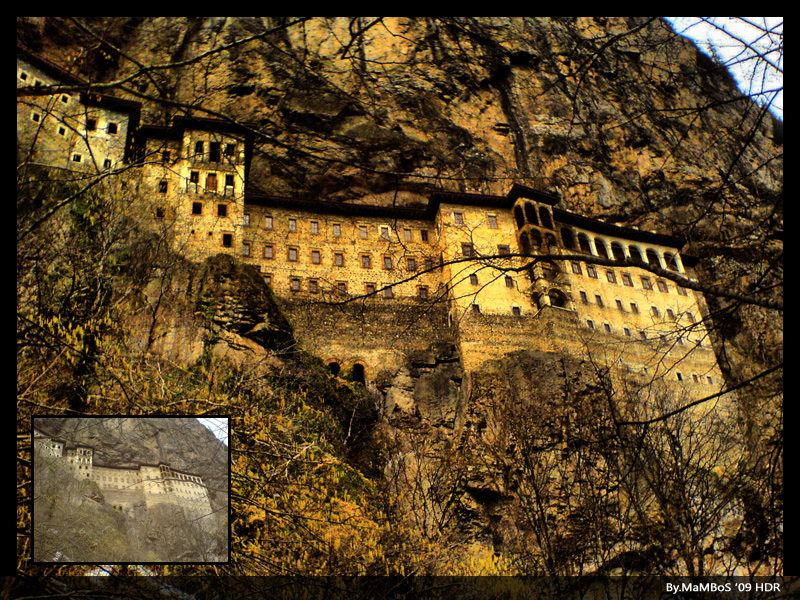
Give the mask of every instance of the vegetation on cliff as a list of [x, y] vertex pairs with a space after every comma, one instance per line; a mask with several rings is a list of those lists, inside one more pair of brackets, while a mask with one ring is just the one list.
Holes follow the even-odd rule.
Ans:
[[[555, 378], [554, 357], [517, 356], [476, 376], [463, 438], [421, 420], [390, 424], [376, 411], [375, 390], [331, 374], [293, 343], [292, 332], [268, 288], [243, 265], [225, 256], [196, 266], [171, 251], [168, 237], [143, 228], [130, 192], [106, 176], [67, 182], [18, 155], [17, 240], [17, 569], [22, 575], [80, 574], [83, 567], [31, 565], [31, 416], [39, 414], [231, 415], [231, 564], [191, 568], [191, 573], [313, 575], [672, 573], [782, 572], [783, 523], [782, 321], [783, 259], [781, 123], [737, 92], [725, 71], [656, 19], [537, 19], [441, 18], [403, 19], [24, 18], [18, 21], [18, 39], [89, 77], [97, 90], [111, 90], [145, 101], [149, 118], [165, 120], [176, 110], [252, 123], [258, 142], [253, 164], [253, 185], [272, 193], [411, 204], [431, 188], [501, 192], [513, 181], [560, 192], [566, 205], [589, 216], [687, 236], [690, 251], [702, 258], [700, 283], [707, 292], [719, 361], [740, 398], [738, 428], [697, 429], [689, 413], [667, 397], [644, 409], [604, 387], [605, 375], [586, 364], [571, 367], [583, 376]], [[752, 304], [714, 295], [715, 285], [766, 301]], [[156, 573], [190, 573], [183, 567], [160, 566]], [[740, 460], [726, 463], [732, 446], [742, 450]]]

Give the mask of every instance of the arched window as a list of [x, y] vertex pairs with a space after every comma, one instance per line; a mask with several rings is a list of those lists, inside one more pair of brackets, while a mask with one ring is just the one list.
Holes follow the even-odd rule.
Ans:
[[572, 232], [569, 228], [563, 227], [560, 231], [563, 244], [565, 248], [573, 250], [575, 249], [575, 240], [574, 236]]
[[364, 365], [356, 362], [353, 366], [352, 377], [355, 382], [363, 384], [365, 383], [365, 369]]
[[532, 244], [534, 250], [540, 250], [543, 243], [542, 235], [537, 229], [531, 229], [530, 233]]
[[634, 262], [638, 262], [643, 263], [644, 261], [641, 252], [639, 248], [635, 246], [629, 246], [629, 252], [631, 257]]
[[560, 290], [556, 289], [550, 289], [548, 292], [549, 299], [550, 301], [550, 305], [556, 307], [565, 308], [567, 303], [566, 297]]
[[536, 214], [536, 209], [534, 205], [530, 203], [525, 203], [525, 215], [528, 223], [535, 225], [540, 225]]
[[515, 219], [518, 229], [522, 229], [525, 224], [525, 219], [521, 205], [517, 205], [514, 210]]
[[581, 251], [587, 254], [592, 254], [591, 242], [587, 235], [581, 232], [578, 237], [579, 245]]
[[328, 370], [334, 375], [338, 375], [341, 369], [340, 365], [337, 361], [332, 361], [327, 364], [327, 366]]
[[539, 207], [539, 214], [541, 221], [542, 226], [549, 229], [553, 229], [553, 226], [549, 211], [544, 207]]
[[595, 238], [595, 246], [597, 250], [598, 255], [605, 258], [609, 258], [607, 248], [604, 241], [599, 238]]
[[545, 236], [545, 240], [547, 244], [549, 250], [551, 251], [557, 247], [557, 240], [555, 236], [551, 233], [546, 233]]
[[624, 250], [622, 246], [619, 242], [613, 242], [611, 245], [611, 249], [615, 260], [620, 261], [625, 261], [625, 255]]
[[654, 267], [661, 267], [661, 263], [655, 250], [651, 249], [646, 250], [647, 263]]
[[678, 271], [677, 261], [674, 254], [669, 253], [665, 253], [664, 258], [666, 263], [667, 269], [674, 271]]
[[529, 237], [527, 232], [520, 232], [520, 248], [523, 254], [529, 254], [531, 251], [531, 245]]

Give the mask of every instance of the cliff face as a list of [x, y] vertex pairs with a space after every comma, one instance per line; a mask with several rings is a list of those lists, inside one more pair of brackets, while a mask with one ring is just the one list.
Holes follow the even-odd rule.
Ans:
[[[123, 82], [115, 92], [143, 102], [143, 122], [164, 124], [182, 112], [246, 122], [257, 134], [249, 178], [250, 191], [342, 202], [413, 205], [434, 188], [504, 194], [516, 182], [560, 195], [563, 208], [611, 222], [687, 237], [686, 254], [700, 256], [700, 281], [776, 299], [782, 296], [782, 125], [740, 95], [729, 75], [658, 18], [95, 18], [78, 23], [65, 18], [32, 18], [18, 23], [18, 36], [26, 45], [92, 81]], [[614, 395], [591, 363], [553, 354], [519, 353], [494, 362], [467, 378], [447, 345], [408, 357], [408, 364], [374, 378], [382, 419], [375, 429], [388, 445], [382, 473], [413, 530], [461, 541], [475, 539], [518, 558], [521, 571], [578, 574], [593, 569], [669, 569], [686, 574], [705, 560], [745, 557], [759, 547], [778, 555], [780, 500], [770, 508], [758, 505], [751, 491], [767, 480], [778, 492], [781, 485], [773, 464], [755, 453], [740, 464], [735, 487], [711, 487], [720, 498], [743, 498], [745, 519], [694, 522], [698, 496], [708, 515], [727, 512], [712, 493], [694, 492], [717, 478], [715, 461], [740, 441], [701, 433], [688, 420], [646, 433], [618, 426]], [[201, 359], [210, 342], [213, 354], [271, 362], [273, 353], [291, 342], [291, 332], [258, 281], [229, 258], [219, 257], [203, 266], [149, 279], [138, 300], [163, 309], [160, 318], [125, 324], [140, 332], [135, 344], [186, 364]], [[783, 358], [780, 313], [755, 306], [735, 306], [708, 296], [715, 321], [715, 349], [732, 384], [773, 366]], [[213, 477], [222, 466], [196, 452], [194, 436], [148, 428], [129, 432], [125, 444], [89, 420], [90, 426], [51, 433], [96, 446], [109, 463], [132, 461], [131, 444], [148, 459]], [[318, 439], [300, 443], [288, 435], [284, 451], [255, 464], [242, 456], [240, 470], [265, 486], [254, 506], [273, 502], [278, 515], [296, 494], [272, 481], [300, 466], [298, 447], [315, 449]], [[780, 383], [762, 379], [763, 387], [743, 398], [754, 436], [779, 437]], [[269, 392], [241, 412], [254, 414], [239, 436], [258, 449], [267, 422], [286, 408]], [[249, 540], [256, 539], [263, 517], [243, 505], [234, 528]], [[311, 397], [324, 386], [344, 386], [343, 380], [319, 376], [324, 385], [299, 379], [295, 387]], [[357, 438], [348, 406], [342, 448]], [[696, 460], [688, 470], [679, 452], [693, 453]], [[288, 427], [280, 420], [269, 425], [276, 436]], [[712, 539], [724, 527], [725, 547]], [[633, 412], [624, 417], [633, 420], [653, 416]], [[313, 549], [318, 539], [302, 538]], [[652, 485], [641, 494], [639, 481]]]
[[[190, 113], [247, 122], [258, 135], [249, 178], [251, 191], [335, 201], [407, 204], [434, 188], [504, 194], [514, 181], [560, 195], [565, 208], [613, 222], [682, 235], [690, 241], [684, 252], [704, 258], [701, 275], [713, 283], [754, 287], [777, 275], [773, 264], [782, 251], [782, 124], [740, 94], [730, 75], [659, 18], [512, 18], [508, 17], [330, 18], [254, 17], [97, 18], [79, 24], [67, 18], [32, 18], [20, 21], [18, 39], [92, 81], [124, 81], [115, 92], [144, 102], [143, 123], [167, 123], [174, 114]], [[769, 344], [738, 330], [741, 342], [764, 354]]]

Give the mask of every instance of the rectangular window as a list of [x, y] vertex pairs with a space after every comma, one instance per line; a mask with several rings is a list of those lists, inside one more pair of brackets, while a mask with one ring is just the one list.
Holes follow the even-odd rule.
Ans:
[[623, 285], [630, 287], [633, 287], [633, 284], [632, 279], [630, 275], [626, 273], [623, 273], [622, 276]]
[[624, 312], [625, 308], [624, 310], [623, 304], [621, 300], [618, 299], [614, 302], [616, 302], [617, 309]]
[[339, 237], [337, 236], [341, 236], [341, 225], [337, 223], [336, 223], [332, 225], [333, 229], [333, 235]]
[[641, 279], [643, 289], [649, 290], [653, 290], [651, 278], [642, 276]]
[[273, 217], [268, 215], [269, 216], [265, 216], [264, 221], [264, 229], [268, 229], [269, 230], [273, 229], [274, 224]]
[[319, 223], [316, 221], [311, 221], [310, 224], [310, 233], [313, 235], [317, 235], [319, 232]]
[[230, 174], [225, 174], [225, 192], [232, 194], [235, 190], [235, 180], [234, 175]]
[[507, 288], [514, 288], [514, 281], [513, 277], [509, 276], [505, 276], [505, 284]]
[[226, 233], [222, 235], [222, 243], [223, 247], [229, 248], [232, 247], [232, 234], [228, 233]]
[[608, 333], [612, 333], [612, 328], [610, 324], [606, 323], [605, 322], [604, 327], [605, 331]]
[[243, 243], [242, 251], [242, 255], [245, 256], [250, 256], [251, 244], [248, 242], [244, 242], [246, 243]]
[[588, 304], [589, 302], [587, 293], [584, 291], [579, 291], [581, 300], [584, 304]]
[[236, 145], [235, 143], [227, 143], [224, 147], [224, 155], [228, 158], [230, 162], [233, 162], [235, 157]]
[[201, 215], [202, 213], [202, 203], [200, 202], [193, 202], [192, 205], [192, 209], [191, 214], [196, 215]]
[[626, 327], [624, 327], [623, 330], [626, 337], [632, 337], [632, 333], [630, 329]]
[[372, 295], [376, 292], [376, 287], [374, 283], [366, 283], [365, 286], [365, 291], [366, 295]]
[[454, 223], [457, 225], [462, 225], [464, 224], [463, 213], [458, 212], [454, 212], [456, 213], [453, 213]]
[[404, 240], [407, 241], [411, 241], [412, 239], [412, 233], [410, 229], [404, 229]]
[[219, 218], [220, 217], [227, 217], [228, 212], [227, 209], [227, 205], [225, 204], [219, 204], [217, 208]]
[[513, 306], [512, 309], [512, 314], [515, 316], [521, 316], [521, 308], [517, 306]]
[[433, 260], [427, 257], [424, 261], [426, 271], [427, 270], [432, 270], [433, 268]]
[[423, 300], [427, 300], [428, 298], [428, 287], [426, 286], [419, 286], [418, 289], [418, 295], [419, 299]]
[[507, 245], [498, 245], [498, 254], [501, 256], [506, 256], [510, 254], [510, 247]]
[[394, 298], [394, 292], [393, 287], [387, 284], [383, 291], [384, 298], [389, 299]]
[[594, 323], [591, 319], [587, 319], [587, 325], [590, 329], [594, 329], [595, 328]]
[[86, 130], [89, 131], [95, 131], [97, 128], [97, 119], [93, 118], [87, 118], [86, 125]]
[[59, 126], [58, 129], [58, 134], [62, 136], [65, 136], [66, 134], [66, 128], [62, 126]]
[[292, 278], [291, 281], [291, 291], [294, 292], [299, 292], [301, 283], [299, 278]]
[[657, 285], [660, 292], [668, 293], [668, 286], [666, 282], [662, 280], [657, 280]]
[[311, 253], [311, 260], [312, 264], [321, 264], [321, 251], [317, 250], [312, 250]]
[[469, 279], [471, 284], [474, 285], [478, 285], [478, 278], [477, 274], [470, 274]]
[[659, 317], [659, 310], [657, 307], [653, 306], [652, 305], [651, 310], [652, 316], [657, 317]]
[[389, 238], [389, 227], [387, 226], [381, 226], [380, 229], [380, 235], [381, 239], [388, 240]]
[[318, 293], [319, 287], [318, 281], [311, 279], [313, 280], [309, 280], [309, 292], [313, 294], [314, 294]]
[[595, 295], [596, 304], [601, 307], [605, 306], [604, 305], [602, 298], [600, 295]]
[[407, 270], [412, 271], [416, 271], [417, 267], [416, 260], [415, 258], [408, 257], [410, 258], [407, 258]]
[[359, 237], [362, 239], [366, 239], [368, 235], [368, 230], [367, 226], [363, 225], [361, 225], [357, 228], [359, 228]]
[[204, 141], [197, 141], [195, 145], [195, 161], [202, 161], [204, 154]]
[[243, 216], [243, 226], [246, 227], [250, 226], [250, 215], [247, 213], [246, 212]]
[[606, 273], [608, 282], [617, 284], [616, 276], [614, 272], [610, 270], [609, 269]]
[[221, 144], [218, 142], [210, 142], [209, 158], [209, 162], [217, 163], [221, 161]]
[[422, 230], [420, 231], [421, 239], [424, 242], [428, 242], [428, 231], [426, 230]]
[[371, 268], [371, 259], [370, 255], [361, 255], [361, 267], [367, 269]]
[[340, 296], [344, 296], [347, 295], [347, 283], [345, 282], [337, 282], [337, 291]]
[[168, 181], [166, 180], [160, 180], [158, 183], [158, 193], [162, 194], [166, 194], [168, 191]]
[[580, 263], [576, 262], [572, 262], [571, 265], [573, 274], [580, 275], [582, 275], [582, 271]]
[[297, 262], [298, 260], [299, 253], [298, 248], [294, 247], [288, 247], [287, 257], [290, 262]]
[[498, 220], [496, 215], [488, 215], [488, 221], [489, 227], [493, 229], [497, 229], [498, 227]]
[[271, 245], [266, 245], [264, 248], [263, 257], [266, 259], [273, 259], [274, 257], [274, 247]]
[[639, 314], [639, 309], [637, 304], [632, 302], [631, 304], [630, 302], [631, 312], [635, 314]]
[[217, 173], [210, 173], [207, 175], [206, 190], [212, 192], [217, 192], [218, 186]]
[[471, 306], [473, 315], [474, 314], [479, 314], [481, 313], [480, 306], [477, 304], [473, 303]]
[[334, 256], [334, 262], [335, 266], [342, 267], [344, 266], [344, 254], [342, 253], [335, 253]]
[[294, 219], [290, 218], [289, 220], [288, 218], [288, 228], [289, 232], [296, 232], [297, 230], [297, 224], [296, 219]]
[[461, 244], [462, 248], [462, 255], [465, 257], [469, 257], [473, 256], [473, 253], [474, 249], [472, 244], [468, 243], [463, 243]]
[[76, 153], [72, 155], [72, 161], [78, 163], [82, 162], [82, 155], [77, 153]]
[[118, 132], [118, 124], [114, 122], [109, 122], [107, 126], [107, 132], [112, 135], [116, 135]]
[[383, 265], [385, 269], [390, 270], [393, 268], [393, 261], [392, 257], [388, 255], [384, 255], [383, 258]]
[[587, 265], [586, 267], [588, 276], [597, 279], [598, 277], [596, 269], [593, 265]]

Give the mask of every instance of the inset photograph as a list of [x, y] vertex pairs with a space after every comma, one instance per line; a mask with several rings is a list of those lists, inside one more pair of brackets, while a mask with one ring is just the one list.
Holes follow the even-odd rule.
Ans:
[[64, 562], [85, 563], [223, 563], [229, 561], [229, 492], [230, 456], [227, 444], [229, 417], [201, 419], [190, 417], [104, 416], [100, 417], [34, 417], [33, 422], [33, 560], [38, 563]]

